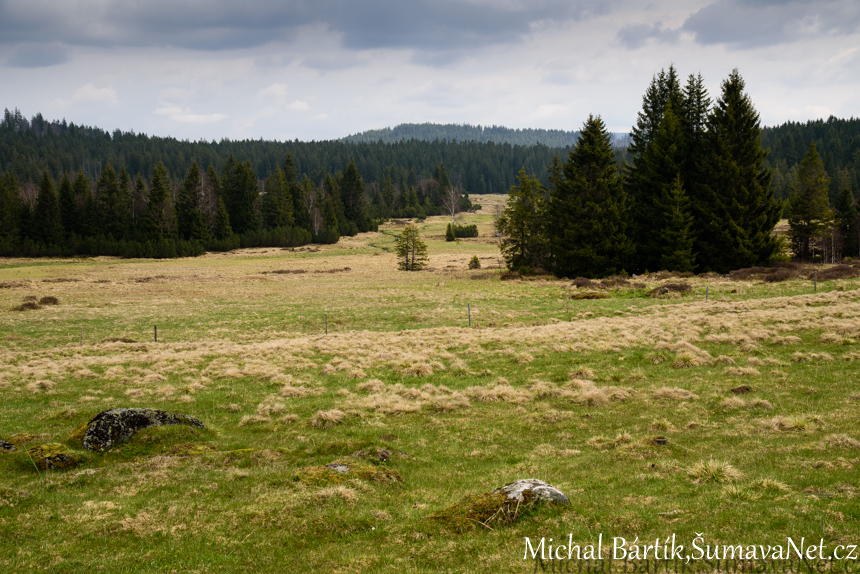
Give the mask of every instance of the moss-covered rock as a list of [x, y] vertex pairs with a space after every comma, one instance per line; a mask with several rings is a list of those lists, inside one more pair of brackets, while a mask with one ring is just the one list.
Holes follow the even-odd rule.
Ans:
[[64, 445], [57, 443], [50, 443], [31, 448], [27, 450], [27, 454], [39, 470], [63, 470], [75, 467], [81, 462], [81, 456], [71, 451]]
[[153, 426], [174, 425], [187, 425], [202, 429], [206, 426], [197, 419], [188, 415], [154, 409], [138, 408], [119, 408], [100, 413], [91, 419], [87, 424], [81, 440], [82, 446], [88, 450], [99, 452], [108, 451], [117, 444], [127, 441], [133, 436], [136, 431]]
[[293, 476], [294, 480], [316, 485], [327, 485], [343, 483], [351, 479], [360, 479], [368, 482], [383, 483], [401, 482], [402, 478], [396, 471], [382, 466], [374, 466], [348, 461], [337, 460], [329, 464], [317, 466], [307, 467], [297, 470]]
[[496, 525], [510, 525], [522, 516], [535, 511], [539, 503], [555, 505], [570, 505], [569, 499], [561, 491], [542, 481], [535, 479], [525, 479], [513, 482], [491, 492], [467, 496], [450, 506], [429, 515], [428, 520], [456, 533], [462, 533], [480, 526], [491, 530]]
[[36, 440], [36, 436], [31, 434], [21, 432], [23, 433], [14, 433], [6, 437], [6, 442], [10, 443], [17, 447], [27, 444]]

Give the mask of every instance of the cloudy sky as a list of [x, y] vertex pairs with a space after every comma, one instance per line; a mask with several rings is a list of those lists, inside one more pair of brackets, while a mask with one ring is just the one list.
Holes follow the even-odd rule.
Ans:
[[246, 138], [320, 140], [407, 122], [467, 123], [576, 130], [590, 113], [601, 114], [611, 131], [628, 132], [653, 73], [673, 62], [682, 74], [702, 73], [712, 95], [718, 95], [720, 80], [738, 66], [764, 123], [860, 115], [860, 2], [853, 0], [297, 0], [0, 0], [0, 106], [90, 125], [191, 139]]

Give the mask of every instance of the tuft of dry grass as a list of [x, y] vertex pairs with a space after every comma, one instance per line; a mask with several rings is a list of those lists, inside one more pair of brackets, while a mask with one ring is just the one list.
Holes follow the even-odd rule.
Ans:
[[860, 449], [860, 441], [852, 438], [844, 434], [832, 434], [825, 438], [824, 441], [827, 446], [835, 448], [854, 449]]
[[700, 357], [690, 352], [685, 351], [677, 354], [672, 364], [675, 369], [681, 369], [701, 366], [704, 362]]
[[726, 374], [730, 376], [742, 376], [746, 377], [753, 376], [760, 376], [761, 372], [753, 367], [730, 367], [725, 370]]
[[688, 390], [675, 387], [673, 388], [665, 387], [661, 387], [652, 394], [655, 399], [689, 400], [699, 399], [698, 395], [695, 394]]
[[802, 431], [807, 429], [810, 425], [810, 420], [802, 416], [790, 416], [786, 417], [782, 416], [776, 416], [772, 418], [760, 422], [761, 424], [767, 428], [777, 431]]
[[743, 478], [743, 473], [727, 462], [710, 459], [706, 461], [699, 461], [686, 469], [687, 476], [697, 483], [706, 483], [713, 482], [718, 483], [729, 482]]
[[333, 428], [341, 424], [346, 416], [344, 412], [338, 409], [331, 409], [333, 410], [325, 411], [320, 410], [310, 418], [310, 423], [314, 428], [326, 429]]
[[595, 374], [593, 370], [587, 367], [578, 367], [577, 369], [570, 372], [568, 377], [572, 379], [593, 380], [595, 378]]
[[771, 410], [775, 407], [768, 401], [763, 399], [753, 399], [748, 401], [736, 396], [735, 396], [724, 399], [721, 403], [721, 407], [726, 410], [743, 409], [754, 409]]

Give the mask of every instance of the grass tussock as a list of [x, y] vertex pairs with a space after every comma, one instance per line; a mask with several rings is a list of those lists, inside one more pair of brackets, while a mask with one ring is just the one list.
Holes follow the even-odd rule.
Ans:
[[720, 404], [721, 408], [725, 410], [750, 409], [771, 410], [775, 407], [767, 400], [761, 399], [744, 400], [743, 398], [736, 396], [723, 399]]
[[699, 461], [686, 469], [686, 474], [693, 482], [700, 483], [720, 483], [729, 482], [741, 479], [744, 476], [742, 472], [727, 462], [713, 459]]
[[313, 427], [321, 429], [328, 429], [333, 428], [342, 423], [346, 416], [344, 412], [338, 409], [331, 409], [333, 410], [324, 411], [320, 410], [311, 417], [310, 423]]
[[859, 441], [844, 434], [832, 434], [825, 438], [824, 442], [827, 446], [832, 448], [851, 449], [853, 450], [860, 449], [860, 441]]
[[667, 387], [660, 387], [653, 393], [653, 397], [658, 400], [667, 399], [682, 401], [693, 400], [700, 398], [697, 395], [688, 390], [675, 387], [671, 388]]

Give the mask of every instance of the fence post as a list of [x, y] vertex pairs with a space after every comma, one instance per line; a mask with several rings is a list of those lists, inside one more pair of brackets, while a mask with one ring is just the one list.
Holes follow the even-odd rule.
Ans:
[[468, 324], [470, 328], [471, 326], [471, 316], [470, 303], [467, 303], [468, 319]]
[[814, 292], [817, 293], [817, 270], [815, 270], [814, 275]]
[[80, 331], [80, 345], [84, 344], [83, 343], [83, 330], [81, 326]]
[[706, 286], [706, 301], [710, 300], [709, 299], [709, 286]]
[[326, 335], [328, 331], [327, 328], [327, 314], [325, 314], [325, 331]]
[[157, 335], [158, 337], [157, 325], [154, 325], [154, 342], [157, 342], [158, 340]]

